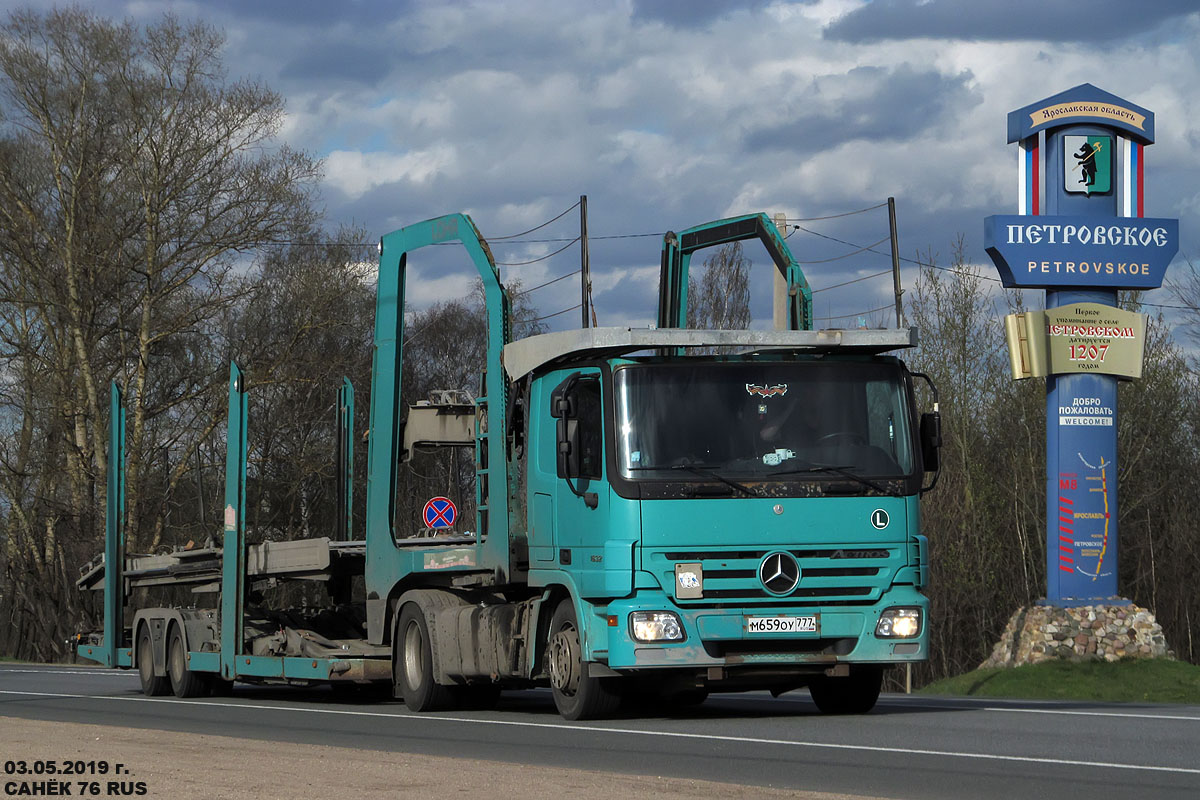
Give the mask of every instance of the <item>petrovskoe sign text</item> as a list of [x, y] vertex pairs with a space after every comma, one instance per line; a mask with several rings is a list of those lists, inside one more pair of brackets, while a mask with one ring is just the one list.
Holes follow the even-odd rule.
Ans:
[[1169, 234], [1165, 226], [1150, 227], [1135, 225], [1110, 224], [1082, 225], [1055, 223], [1021, 223], [1005, 225], [1007, 244], [1084, 244], [1109, 245], [1121, 247], [1167, 247], [1170, 243]]
[[1053, 216], [995, 215], [985, 219], [985, 247], [995, 262], [1005, 287], [1156, 288], [1160, 286], [1167, 266], [1178, 251], [1178, 221], [1173, 219], [1122, 218], [1098, 222], [1095, 218]]

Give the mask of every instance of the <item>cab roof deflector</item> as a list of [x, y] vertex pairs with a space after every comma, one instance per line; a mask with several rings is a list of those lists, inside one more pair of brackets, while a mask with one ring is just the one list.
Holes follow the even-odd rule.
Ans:
[[917, 346], [917, 329], [739, 330], [698, 330], [674, 328], [618, 328], [609, 327], [570, 330], [534, 336], [504, 345], [501, 361], [510, 379], [515, 380], [543, 366], [573, 357], [586, 356], [601, 358], [660, 348], [732, 347], [747, 352], [772, 350], [826, 353], [833, 352], [873, 354]]

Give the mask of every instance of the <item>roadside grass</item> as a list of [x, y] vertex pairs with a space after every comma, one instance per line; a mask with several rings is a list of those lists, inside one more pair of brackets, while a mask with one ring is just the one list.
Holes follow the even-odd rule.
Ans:
[[918, 690], [921, 694], [1004, 698], [1200, 704], [1200, 667], [1183, 662], [1160, 659], [1129, 659], [1116, 662], [1090, 661], [1074, 662], [1054, 661], [1011, 668], [982, 669], [934, 682]]

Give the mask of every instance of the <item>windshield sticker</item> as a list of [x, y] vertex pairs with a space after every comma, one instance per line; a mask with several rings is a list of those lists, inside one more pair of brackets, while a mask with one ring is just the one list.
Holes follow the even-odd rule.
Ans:
[[746, 390], [751, 396], [755, 395], [767, 398], [786, 395], [788, 387], [787, 383], [771, 385], [772, 386], [745, 383]]

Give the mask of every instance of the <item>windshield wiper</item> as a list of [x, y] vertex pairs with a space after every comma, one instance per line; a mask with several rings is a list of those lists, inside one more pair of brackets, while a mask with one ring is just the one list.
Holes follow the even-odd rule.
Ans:
[[808, 474], [825, 472], [836, 474], [878, 491], [883, 494], [895, 497], [903, 496], [901, 492], [892, 491], [874, 481], [852, 472], [853, 465], [838, 466], [834, 465], [814, 465], [808, 467], [785, 470], [773, 472], [772, 476], [791, 474]]
[[724, 476], [717, 472], [711, 467], [700, 465], [677, 464], [670, 467], [671, 470], [685, 470], [702, 477], [711, 477], [735, 489], [739, 490], [749, 496], [758, 496], [758, 494], [745, 485]]

